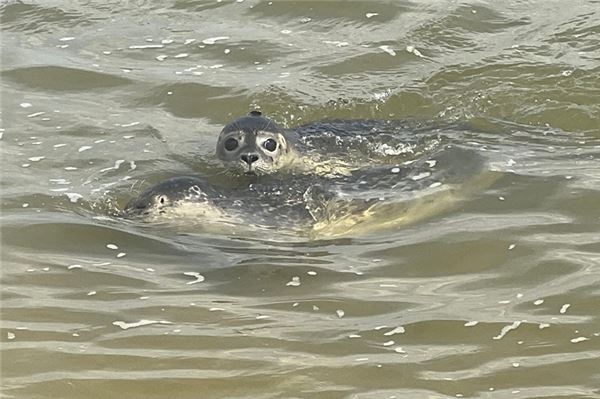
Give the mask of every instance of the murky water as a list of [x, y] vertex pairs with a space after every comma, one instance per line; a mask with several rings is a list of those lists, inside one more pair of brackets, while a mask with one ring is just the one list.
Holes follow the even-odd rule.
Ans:
[[[499, 2], [315, 1], [166, 1], [73, 2], [61, 1], [1, 3], [2, 45], [2, 222], [2, 395], [9, 398], [410, 398], [480, 397], [499, 398], [600, 398], [600, 1]], [[386, 226], [383, 219], [364, 230], [314, 237], [225, 226], [217, 232], [179, 223], [148, 223], [113, 216], [139, 191], [169, 176], [203, 175], [218, 167], [213, 153], [217, 135], [224, 124], [256, 107], [288, 129], [324, 119], [393, 119], [453, 128], [441, 132], [447, 141], [480, 154], [495, 179], [426, 217]]]

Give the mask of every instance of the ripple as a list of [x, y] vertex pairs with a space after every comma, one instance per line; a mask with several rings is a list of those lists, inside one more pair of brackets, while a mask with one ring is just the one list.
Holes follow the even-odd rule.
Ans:
[[32, 88], [45, 90], [64, 91], [81, 90], [81, 91], [127, 85], [133, 83], [129, 79], [109, 74], [87, 70], [68, 67], [56, 66], [37, 66], [35, 67], [26, 67], [4, 71], [3, 70], [2, 75], [11, 80], [22, 85]]
[[55, 27], [58, 26], [71, 28], [80, 25], [90, 25], [89, 16], [81, 12], [60, 7], [52, 7], [33, 4], [26, 4], [19, 2], [6, 2], [0, 7], [3, 29], [10, 31], [19, 31], [31, 33], [53, 32], [51, 26]]

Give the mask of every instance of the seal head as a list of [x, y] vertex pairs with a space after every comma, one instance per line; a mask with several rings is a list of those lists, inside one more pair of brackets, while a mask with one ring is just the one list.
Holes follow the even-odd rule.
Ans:
[[183, 203], [190, 203], [207, 204], [207, 206], [213, 206], [213, 200], [220, 198], [221, 194], [214, 188], [202, 179], [194, 177], [176, 177], [164, 181], [151, 187], [142, 193], [135, 199], [129, 202], [125, 208], [125, 214], [130, 215], [142, 215], [154, 213], [162, 213], [167, 209], [175, 207]]
[[282, 128], [271, 120], [265, 117], [258, 111], [252, 111], [249, 115], [237, 119], [225, 126], [219, 136], [216, 151], [217, 157], [229, 168], [247, 175], [261, 175], [274, 173], [291, 161], [294, 156], [291, 144], [287, 139]]

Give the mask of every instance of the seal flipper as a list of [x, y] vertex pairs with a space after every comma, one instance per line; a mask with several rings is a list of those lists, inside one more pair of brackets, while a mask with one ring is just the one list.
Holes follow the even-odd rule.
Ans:
[[124, 209], [124, 215], [142, 215], [149, 214], [153, 212], [162, 212], [167, 208], [176, 206], [183, 201], [202, 203], [208, 203], [217, 198], [221, 197], [220, 193], [202, 179], [195, 177], [177, 177], [166, 180], [151, 187], [129, 202]]

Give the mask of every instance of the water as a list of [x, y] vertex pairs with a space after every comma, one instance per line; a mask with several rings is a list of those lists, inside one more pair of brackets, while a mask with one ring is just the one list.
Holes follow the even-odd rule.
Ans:
[[[18, 398], [201, 398], [392, 398], [485, 397], [494, 398], [600, 398], [600, 296], [600, 166], [600, 1], [501, 2], [263, 1], [75, 2], [63, 1], [2, 3], [2, 369], [3, 396]], [[142, 223], [110, 216], [138, 191], [171, 175], [199, 175], [215, 167], [214, 144], [222, 125], [256, 107], [288, 128], [327, 118], [404, 119], [443, 124], [468, 124], [472, 129], [446, 133], [451, 140], [479, 150], [499, 179], [426, 218], [396, 226], [315, 239], [276, 232], [243, 234], [227, 225], [217, 233], [170, 223]]]

